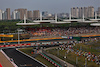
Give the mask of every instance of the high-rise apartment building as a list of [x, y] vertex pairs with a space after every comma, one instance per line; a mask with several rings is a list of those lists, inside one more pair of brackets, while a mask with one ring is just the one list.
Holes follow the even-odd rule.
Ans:
[[79, 10], [77, 6], [75, 9], [75, 14], [76, 12], [75, 17], [78, 18], [79, 18]]
[[75, 15], [75, 8], [73, 6], [71, 9], [71, 17], [74, 17]]
[[88, 8], [86, 7], [79, 7], [79, 18], [83, 18], [83, 14], [84, 14], [84, 18], [87, 18], [88, 16]]
[[83, 11], [84, 9], [84, 18], [88, 18], [88, 7], [84, 7]]
[[2, 20], [5, 20], [5, 13], [6, 12], [2, 11]]
[[72, 17], [81, 18], [83, 17], [83, 13], [85, 18], [91, 17], [90, 18], [92, 17], [93, 19], [94, 15], [94, 7], [92, 6], [88, 6], [90, 7], [78, 7], [80, 8], [76, 7], [71, 8], [71, 13]]
[[99, 18], [100, 16], [100, 7], [98, 7], [98, 9], [97, 14]]
[[20, 12], [17, 11], [13, 11], [12, 14], [12, 18], [13, 20], [20, 19]]
[[13, 11], [12, 14], [12, 19], [16, 19], [16, 11]]
[[82, 18], [83, 16], [83, 12], [84, 8], [83, 7], [79, 7], [79, 18]]
[[78, 7], [74, 7], [72, 8], [71, 9], [71, 13], [72, 17], [79, 18], [79, 11]]
[[21, 9], [15, 9], [16, 12], [17, 10], [20, 14], [20, 19], [23, 20], [24, 19], [24, 15], [25, 15], [27, 19], [27, 9], [19, 8]]
[[88, 9], [88, 17], [94, 17], [94, 7], [93, 6], [89, 6]]
[[2, 10], [0, 10], [0, 20], [2, 20]]
[[33, 19], [40, 19], [40, 11], [38, 10], [34, 10], [33, 13]]
[[28, 19], [32, 19], [33, 17], [32, 11], [27, 11], [27, 17]]
[[11, 20], [10, 9], [11, 8], [7, 8], [6, 10], [7, 16], [7, 20]]
[[2, 11], [2, 20], [7, 20], [7, 12], [6, 11]]

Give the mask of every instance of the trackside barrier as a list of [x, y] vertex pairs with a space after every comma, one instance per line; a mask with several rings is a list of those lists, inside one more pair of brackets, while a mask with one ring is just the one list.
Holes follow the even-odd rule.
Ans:
[[63, 67], [61, 65], [57, 63], [53, 60], [44, 54], [43, 53], [39, 53], [39, 54], [51, 63], [57, 67]]
[[0, 47], [17, 47], [20, 46], [18, 47], [26, 46], [30, 46], [32, 44], [30, 43], [26, 44], [19, 44], [7, 45], [0, 45]]
[[0, 48], [5, 47], [18, 47], [31, 46], [35, 46], [48, 45], [52, 45], [65, 44], [69, 42], [66, 41], [64, 42], [48, 42], [36, 43], [32, 43], [22, 44], [18, 44], [6, 45], [0, 45]]
[[36, 43], [31, 43], [31, 46], [35, 46], [48, 45], [54, 45], [63, 44], [67, 44], [69, 42], [66, 41], [64, 42], [48, 42]]

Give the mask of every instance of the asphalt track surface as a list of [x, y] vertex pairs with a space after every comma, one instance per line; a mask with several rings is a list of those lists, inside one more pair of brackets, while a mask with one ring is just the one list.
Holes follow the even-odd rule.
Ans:
[[15, 64], [19, 67], [45, 67], [45, 66], [36, 61], [25, 55], [16, 50], [17, 49], [11, 48], [7, 48], [9, 49], [3, 49], [3, 50], [7, 55], [9, 58], [13, 58]]

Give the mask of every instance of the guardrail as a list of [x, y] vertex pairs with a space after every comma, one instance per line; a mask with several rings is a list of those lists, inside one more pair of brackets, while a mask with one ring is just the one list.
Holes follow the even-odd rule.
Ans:
[[0, 45], [0, 48], [5, 47], [13, 47], [11, 48], [15, 47], [19, 47], [26, 46], [30, 46], [31, 44], [32, 43], [29, 43], [25, 44], [18, 44], [6, 45]]
[[50, 58], [44, 54], [43, 53], [39, 53], [39, 54], [51, 63], [57, 67], [62, 67], [62, 66]]
[[0, 45], [0, 48], [6, 47], [5, 48], [11, 47], [10, 48], [20, 47], [33, 46], [40, 46], [51, 45], [55, 45], [66, 44], [70, 42], [68, 41], [69, 42], [66, 41], [64, 42], [47, 42], [35, 43], [30, 43], [18, 44], [5, 45]]

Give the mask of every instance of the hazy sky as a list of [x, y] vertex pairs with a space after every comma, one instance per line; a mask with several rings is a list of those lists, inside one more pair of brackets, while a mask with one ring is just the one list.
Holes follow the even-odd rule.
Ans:
[[33, 12], [33, 10], [48, 11], [50, 13], [57, 13], [55, 12], [59, 13], [64, 12], [69, 13], [71, 7], [81, 7], [94, 6], [96, 11], [99, 6], [100, 8], [100, 0], [0, 0], [0, 9], [4, 10], [5, 12], [6, 8], [11, 8], [11, 11], [15, 10], [13, 9], [23, 8], [27, 8], [28, 10], [32, 10]]

